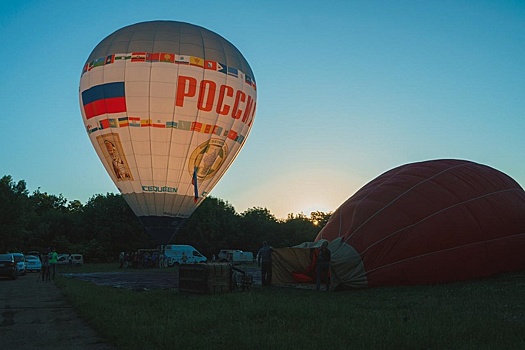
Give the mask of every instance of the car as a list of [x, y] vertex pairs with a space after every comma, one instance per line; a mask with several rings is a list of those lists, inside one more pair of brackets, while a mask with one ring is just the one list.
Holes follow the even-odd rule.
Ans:
[[15, 280], [18, 276], [18, 271], [15, 260], [14, 256], [11, 254], [0, 254], [0, 277], [7, 277], [13, 280]]
[[69, 264], [69, 256], [71, 256], [72, 261], [72, 265], [79, 266], [84, 264], [83, 254], [60, 254], [58, 258], [57, 264], [64, 265], [65, 265]]
[[9, 253], [12, 254], [15, 260], [18, 272], [19, 275], [24, 276], [26, 273], [26, 268], [25, 255], [22, 253]]
[[247, 252], [240, 250], [228, 250], [224, 249], [219, 251], [218, 258], [220, 262], [241, 263], [247, 263], [252, 262], [254, 261], [253, 254], [252, 252]]
[[25, 257], [26, 267], [26, 271], [30, 272], [28, 271], [40, 272], [42, 268], [42, 265], [40, 260], [38, 256], [30, 255], [26, 255]]
[[59, 254], [57, 260], [57, 264], [62, 265], [67, 265], [69, 262], [68, 258], [69, 254]]

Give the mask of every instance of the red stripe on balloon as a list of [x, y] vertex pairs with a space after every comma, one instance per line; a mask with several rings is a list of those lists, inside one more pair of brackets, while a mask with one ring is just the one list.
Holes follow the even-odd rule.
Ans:
[[99, 115], [106, 114], [126, 112], [126, 101], [125, 97], [117, 97], [113, 98], [110, 98], [98, 100], [88, 104], [84, 105], [84, 110], [86, 115], [86, 119], [89, 119]]

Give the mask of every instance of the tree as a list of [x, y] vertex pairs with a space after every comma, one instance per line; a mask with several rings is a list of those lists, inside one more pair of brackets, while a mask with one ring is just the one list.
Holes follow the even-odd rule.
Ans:
[[82, 211], [82, 218], [83, 224], [78, 233], [78, 241], [91, 242], [91, 246], [94, 246], [93, 242], [97, 242], [100, 247], [90, 250], [96, 254], [96, 259], [117, 258], [119, 252], [123, 250], [130, 251], [146, 247], [150, 247], [155, 245], [151, 237], [149, 237], [133, 212], [120, 194], [107, 193], [106, 195], [96, 195], [89, 199]]
[[26, 234], [26, 215], [29, 211], [28, 206], [28, 193], [25, 181], [21, 180], [16, 184], [10, 175], [5, 175], [0, 180], [0, 232], [1, 236], [0, 243], [0, 251], [17, 251], [24, 246], [24, 238]]
[[[48, 247], [55, 247], [60, 252], [80, 253], [85, 255], [86, 261], [105, 261], [115, 259], [120, 251], [135, 251], [140, 248], [155, 248], [156, 244], [146, 231], [121, 195], [117, 194], [95, 195], [84, 205], [78, 200], [69, 201], [61, 195], [52, 195], [38, 189], [30, 195], [23, 180], [16, 182], [7, 174], [0, 179], [0, 251], [14, 251], [43, 250]], [[291, 246], [307, 241], [312, 241], [330, 217], [331, 213], [314, 212], [308, 217], [303, 214], [289, 214], [287, 220], [278, 220], [267, 208], [253, 207], [238, 215], [232, 205], [222, 199], [208, 197], [196, 210], [177, 234], [172, 243], [193, 245], [208, 256], [215, 254], [221, 249], [238, 249], [255, 252], [260, 248], [262, 241], [266, 240], [276, 247]]]
[[301, 213], [294, 216], [293, 214], [289, 214], [287, 220], [283, 223], [282, 232], [283, 230], [282, 245], [285, 246], [292, 246], [297, 245], [304, 242], [309, 242], [313, 241], [320, 230], [318, 226], [310, 219], [305, 215]]
[[[255, 207], [246, 210], [241, 215], [240, 225], [241, 229], [238, 237], [235, 238], [238, 240], [245, 240], [248, 246], [250, 251], [256, 251], [260, 248], [262, 241], [268, 241], [271, 245], [278, 246], [282, 244], [280, 241], [280, 236], [279, 222], [273, 214], [266, 208]], [[234, 244], [238, 242], [231, 242]]]
[[310, 216], [310, 220], [313, 224], [321, 229], [325, 226], [328, 221], [333, 213], [334, 212], [323, 213], [325, 212], [318, 211], [314, 211], [316, 212], [311, 212]]
[[203, 254], [210, 256], [217, 253], [220, 249], [229, 246], [231, 238], [238, 236], [239, 230], [239, 217], [232, 205], [222, 200], [210, 196], [200, 205], [192, 215], [186, 224], [175, 237], [175, 242], [189, 244], [196, 246]]

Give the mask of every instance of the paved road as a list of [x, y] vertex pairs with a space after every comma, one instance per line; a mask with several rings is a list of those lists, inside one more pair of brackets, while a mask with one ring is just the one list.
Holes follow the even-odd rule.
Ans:
[[61, 294], [58, 288], [51, 282], [45, 283], [38, 280], [38, 274], [32, 273], [20, 277], [16, 280], [10, 280], [0, 279], [0, 349], [23, 349], [56, 350], [60, 349], [77, 350], [108, 350], [114, 348], [107, 344], [81, 319], [77, 315]]

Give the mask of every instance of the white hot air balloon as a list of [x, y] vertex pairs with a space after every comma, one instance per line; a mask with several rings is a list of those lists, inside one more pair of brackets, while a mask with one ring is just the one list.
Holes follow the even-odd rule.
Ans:
[[160, 243], [168, 243], [183, 221], [188, 218], [219, 180], [234, 160], [245, 142], [253, 123], [256, 109], [256, 86], [253, 72], [243, 55], [229, 42], [217, 34], [202, 27], [175, 21], [152, 21], [131, 25], [118, 30], [101, 41], [90, 54], [84, 66], [80, 81], [79, 98], [84, 125], [91, 141], [106, 170], [127, 202], [151, 235]]

